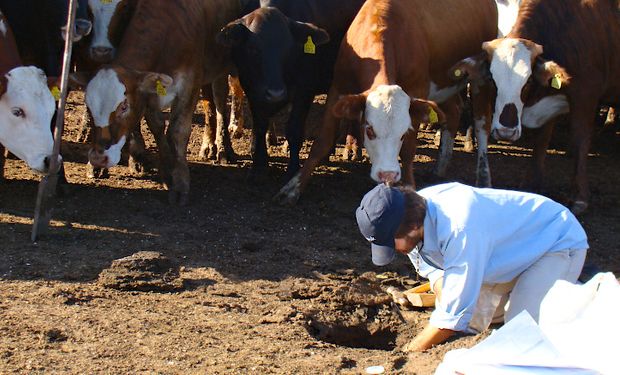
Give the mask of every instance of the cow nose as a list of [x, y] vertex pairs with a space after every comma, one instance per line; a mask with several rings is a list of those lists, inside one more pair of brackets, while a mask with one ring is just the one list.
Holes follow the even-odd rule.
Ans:
[[89, 152], [88, 157], [89, 161], [94, 167], [99, 168], [103, 168], [107, 167], [108, 160], [108, 156], [103, 152], [97, 149], [91, 149]]
[[518, 123], [517, 109], [515, 104], [511, 103], [506, 105], [505, 105], [500, 116], [499, 121], [502, 126], [509, 128], [513, 128], [517, 127]]
[[284, 99], [286, 95], [286, 89], [267, 89], [266, 92], [266, 97], [267, 101], [272, 102], [276, 102], [280, 101]]
[[399, 172], [389, 171], [391, 172], [380, 171], [378, 174], [379, 180], [384, 183], [396, 182], [399, 178]]
[[91, 56], [96, 60], [103, 62], [105, 62], [101, 60], [108, 60], [112, 58], [113, 49], [108, 47], [103, 47], [100, 46], [96, 47], [92, 47], [91, 50]]

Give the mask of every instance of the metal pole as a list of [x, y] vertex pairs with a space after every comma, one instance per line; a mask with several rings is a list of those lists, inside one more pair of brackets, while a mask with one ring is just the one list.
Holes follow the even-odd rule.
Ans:
[[60, 99], [58, 103], [54, 136], [54, 143], [52, 155], [50, 155], [50, 164], [48, 174], [44, 176], [39, 185], [33, 227], [31, 237], [31, 241], [36, 241], [40, 234], [45, 233], [48, 229], [51, 218], [58, 179], [58, 174], [60, 167], [58, 160], [64, 127], [64, 116], [68, 86], [69, 71], [71, 66], [71, 59], [73, 42], [75, 19], [77, 7], [77, 0], [69, 0], [67, 27], [64, 50], [60, 89]]

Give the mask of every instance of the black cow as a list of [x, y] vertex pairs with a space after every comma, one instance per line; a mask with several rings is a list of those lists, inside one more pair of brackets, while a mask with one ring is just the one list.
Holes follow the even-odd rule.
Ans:
[[250, 176], [255, 176], [267, 166], [267, 151], [265, 139], [269, 118], [290, 102], [292, 107], [286, 130], [286, 136], [290, 149], [290, 159], [287, 169], [288, 178], [292, 176], [299, 170], [299, 152], [303, 141], [304, 125], [309, 109], [315, 95], [327, 92], [332, 81], [334, 65], [340, 44], [351, 22], [365, 0], [261, 0], [262, 7], [227, 25], [217, 37], [218, 42], [232, 48], [232, 56], [238, 70], [241, 83], [252, 111], [254, 126], [253, 166]]
[[[59, 76], [61, 72], [62, 56], [64, 48], [64, 38], [68, 12], [68, 0], [0, 0], [0, 7], [13, 31], [20, 55], [25, 65], [34, 65], [43, 69], [48, 76], [55, 77]], [[73, 41], [77, 41], [90, 32], [92, 25], [88, 18], [88, 7], [87, 0], [78, 0], [75, 33]]]

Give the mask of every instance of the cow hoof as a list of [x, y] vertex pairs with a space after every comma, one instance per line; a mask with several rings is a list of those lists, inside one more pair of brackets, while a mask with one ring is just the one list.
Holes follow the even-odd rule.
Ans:
[[227, 150], [229, 151], [218, 151], [215, 160], [217, 164], [231, 164], [235, 163], [237, 159], [237, 155], [231, 150]]
[[274, 198], [274, 201], [282, 205], [287, 205], [291, 206], [296, 205], [298, 201], [301, 193], [300, 186], [300, 177], [299, 172], [295, 177], [290, 180], [285, 186], [281, 188]]
[[87, 165], [87, 169], [86, 174], [87, 178], [96, 179], [104, 179], [109, 177], [109, 170], [106, 168], [97, 168], [93, 167], [89, 162]]
[[578, 216], [582, 214], [586, 211], [588, 207], [588, 203], [584, 201], [576, 200], [571, 207], [571, 212], [576, 216]]
[[228, 130], [229, 133], [231, 137], [235, 139], [239, 139], [242, 138], [243, 134], [243, 132], [241, 128], [239, 126], [235, 125], [229, 125]]

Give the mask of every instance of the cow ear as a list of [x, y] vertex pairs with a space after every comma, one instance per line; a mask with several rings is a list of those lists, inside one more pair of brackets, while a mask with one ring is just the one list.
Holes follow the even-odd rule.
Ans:
[[445, 123], [446, 117], [444, 113], [438, 106], [435, 102], [426, 100], [418, 99], [412, 99], [410, 104], [410, 108], [409, 110], [411, 119], [413, 124], [428, 123]]
[[548, 61], [538, 58], [535, 65], [534, 75], [536, 79], [542, 86], [549, 87], [549, 86], [559, 90], [563, 87], [570, 84], [571, 76], [567, 73], [565, 69], [553, 61]]
[[359, 94], [357, 95], [348, 95], [341, 97], [332, 109], [332, 114], [338, 118], [344, 118], [350, 120], [355, 120], [359, 121], [364, 110], [366, 105], [366, 100], [367, 98], [365, 94]]
[[321, 45], [325, 44], [329, 42], [330, 38], [329, 34], [323, 29], [319, 28], [313, 24], [294, 21], [290, 19], [289, 24], [289, 28], [293, 36], [298, 42], [305, 43], [308, 41], [308, 37], [312, 37], [312, 42], [316, 45]]
[[165, 74], [160, 73], [148, 72], [143, 75], [139, 85], [139, 90], [144, 93], [149, 94], [156, 94], [160, 96], [164, 96], [167, 95], [166, 89], [173, 84], [173, 79], [169, 76]]
[[216, 42], [221, 45], [228, 47], [233, 47], [238, 46], [242, 44], [247, 40], [251, 33], [251, 31], [243, 24], [239, 22], [235, 22], [227, 25], [217, 34], [216, 38]]
[[450, 68], [448, 75], [452, 79], [456, 81], [461, 81], [465, 79], [469, 82], [480, 81], [486, 79], [490, 76], [488, 54], [484, 52], [481, 54], [463, 59]]

